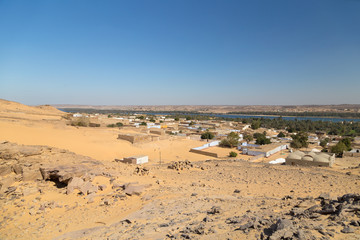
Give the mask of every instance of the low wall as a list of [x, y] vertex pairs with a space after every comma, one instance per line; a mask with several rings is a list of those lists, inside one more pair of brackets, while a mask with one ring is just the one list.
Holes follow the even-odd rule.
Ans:
[[343, 155], [345, 157], [360, 157], [360, 153], [358, 152], [344, 152]]
[[214, 142], [207, 143], [202, 146], [194, 148], [192, 149], [197, 150], [201, 150], [214, 146], [218, 146], [220, 142], [221, 141], [212, 141]]
[[137, 135], [123, 134], [119, 134], [118, 137], [118, 139], [120, 139], [128, 141], [134, 144], [135, 143], [143, 142], [148, 141], [149, 141], [153, 140], [151, 136], [147, 135]]
[[310, 166], [320, 166], [331, 167], [333, 163], [331, 162], [326, 162], [328, 163], [322, 162], [308, 161], [292, 159], [286, 159], [285, 165], [293, 165]]
[[161, 135], [165, 135], [165, 132], [163, 130], [159, 129], [151, 129], [149, 132], [152, 134]]
[[207, 152], [202, 150], [190, 149], [190, 153], [191, 152], [204, 155], [212, 157], [218, 158], [218, 154], [216, 153]]

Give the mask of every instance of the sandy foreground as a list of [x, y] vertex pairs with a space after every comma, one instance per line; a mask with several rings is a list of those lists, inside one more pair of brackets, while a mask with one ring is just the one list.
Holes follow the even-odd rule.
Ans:
[[[360, 176], [359, 159], [338, 159], [336, 168], [319, 168], [253, 163], [243, 160], [208, 157], [188, 152], [190, 148], [204, 145], [201, 141], [172, 137], [168, 139], [136, 145], [116, 138], [119, 133], [135, 131], [130, 129], [92, 128], [67, 126], [62, 113], [50, 107], [37, 108], [0, 100], [0, 182], [13, 181], [6, 189], [1, 188], [0, 206], [3, 212], [0, 218], [0, 239], [360, 239], [360, 187]], [[140, 154], [149, 155], [149, 163], [141, 167], [119, 163], [113, 160]], [[212, 151], [225, 156], [224, 150], [217, 148]], [[45, 182], [38, 169], [50, 177]], [[160, 152], [162, 161], [160, 165]]]

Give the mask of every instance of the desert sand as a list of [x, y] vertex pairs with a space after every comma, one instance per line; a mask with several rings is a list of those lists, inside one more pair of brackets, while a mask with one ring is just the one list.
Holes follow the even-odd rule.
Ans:
[[[31, 107], [3, 100], [0, 103], [0, 174], [1, 190], [0, 205], [3, 213], [0, 217], [0, 239], [283, 239], [360, 239], [360, 220], [360, 169], [356, 163], [360, 159], [339, 160], [335, 168], [324, 168], [278, 165], [271, 165], [263, 162], [253, 163], [244, 158], [226, 158], [227, 149], [213, 148], [222, 158], [213, 158], [189, 152], [190, 148], [200, 146], [205, 142], [175, 137], [141, 144], [133, 144], [116, 138], [120, 132], [126, 133], [137, 130], [100, 127], [96, 128], [68, 126], [65, 114], [51, 107]], [[149, 155], [149, 163], [140, 166], [124, 164], [114, 160], [138, 154]], [[160, 151], [162, 161], [160, 165]]]

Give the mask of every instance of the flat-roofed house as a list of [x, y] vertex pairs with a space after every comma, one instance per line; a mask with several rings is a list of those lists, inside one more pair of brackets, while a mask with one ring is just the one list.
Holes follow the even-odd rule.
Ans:
[[264, 157], [268, 157], [282, 150], [284, 150], [288, 148], [288, 144], [280, 143], [274, 143], [266, 145], [260, 145], [244, 143], [238, 146], [238, 150], [242, 150], [242, 153], [245, 154], [253, 156], [263, 155]]

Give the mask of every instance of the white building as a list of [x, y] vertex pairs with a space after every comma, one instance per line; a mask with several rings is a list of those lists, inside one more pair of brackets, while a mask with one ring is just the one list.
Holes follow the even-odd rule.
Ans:
[[143, 164], [148, 162], [148, 156], [142, 155], [139, 155], [135, 156], [124, 158], [122, 162], [124, 163], [133, 164]]

